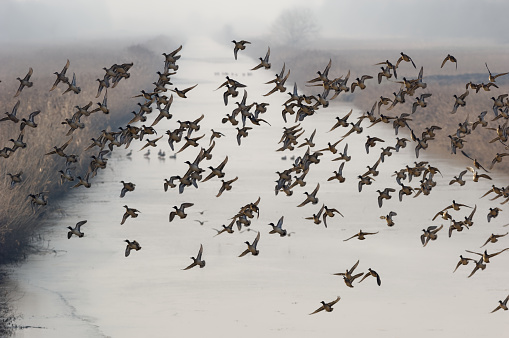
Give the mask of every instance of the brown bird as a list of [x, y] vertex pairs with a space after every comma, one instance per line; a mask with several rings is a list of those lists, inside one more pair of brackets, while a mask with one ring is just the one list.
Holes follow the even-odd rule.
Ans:
[[507, 304], [509, 300], [509, 294], [505, 299], [504, 301], [499, 300], [499, 305], [492, 311], [490, 312], [492, 313], [500, 309], [507, 310], [508, 310], [508, 308]]
[[259, 254], [259, 250], [256, 248], [260, 238], [260, 232], [258, 232], [256, 237], [252, 244], [251, 244], [247, 241], [244, 243], [247, 244], [248, 248], [239, 255], [239, 257], [242, 257], [249, 253], [250, 253], [255, 256], [256, 256]]
[[334, 175], [328, 178], [327, 181], [338, 180], [340, 184], [341, 183], [342, 183], [346, 180], [342, 173], [345, 162], [342, 162], [340, 166], [339, 167], [338, 171], [333, 171], [333, 173]]
[[133, 208], [129, 208], [127, 205], [123, 205], [126, 210], [123, 216], [122, 220], [120, 224], [123, 225], [129, 216], [130, 217], [134, 218], [138, 217], [138, 214], [136, 213], [142, 213], [138, 210]]
[[73, 228], [70, 226], [66, 227], [71, 231], [68, 231], [67, 238], [69, 239], [73, 236], [71, 235], [75, 235], [81, 238], [82, 237], [84, 236], [84, 233], [80, 231], [81, 226], [88, 222], [85, 220], [77, 223], [76, 224], [74, 228]]
[[485, 246], [486, 244], [490, 243], [494, 243], [498, 242], [498, 238], [506, 236], [508, 233], [500, 235], [491, 234], [489, 238], [486, 241], [481, 247], [481, 248]]
[[245, 40], [241, 40], [237, 42], [236, 40], [232, 40], [232, 43], [234, 43], [234, 56], [236, 61], [237, 59], [237, 54], [239, 50], [243, 50], [247, 47], [244, 45], [249, 44], [250, 44], [250, 42]]
[[[7, 112], [5, 113], [6, 117], [0, 119], [0, 122], [9, 120], [15, 123], [18, 123], [19, 121], [19, 120], [16, 116], [20, 103], [19, 99], [13, 108], [11, 113]], [[22, 127], [21, 129], [23, 129]]]
[[388, 226], [391, 227], [395, 225], [394, 221], [393, 221], [392, 217], [397, 215], [397, 213], [393, 211], [390, 211], [388, 215], [382, 216], [380, 216], [380, 219], [385, 219], [386, 221]]
[[205, 265], [205, 260], [202, 260], [203, 247], [201, 243], [200, 246], [200, 248], [198, 254], [196, 258], [195, 257], [191, 257], [191, 258], [193, 261], [194, 262], [182, 270], [187, 270], [192, 268], [196, 266], [198, 266], [202, 269]]
[[473, 208], [471, 207], [460, 203], [456, 203], [456, 202], [457, 201], [453, 200], [451, 205], [448, 206], [440, 211], [434, 216], [432, 220], [434, 220], [440, 215], [444, 216], [443, 215], [443, 212], [449, 209], [452, 209], [456, 211], [459, 211], [461, 207]]
[[57, 76], [57, 77], [50, 91], [53, 91], [57, 86], [60, 82], [62, 82], [68, 84], [69, 80], [67, 76], [65, 75], [68, 68], [69, 68], [70, 64], [69, 60], [68, 59], [66, 64], [60, 73], [56, 72], [53, 73]]
[[353, 272], [358, 265], [359, 263], [359, 259], [350, 270], [346, 270], [345, 273], [336, 273], [333, 275], [339, 275], [343, 276], [345, 284], [350, 287], [353, 288], [352, 282], [357, 278], [363, 275], [363, 273], [355, 274], [357, 275], [352, 275]]
[[183, 98], [187, 98], [186, 93], [196, 87], [199, 84], [197, 84], [193, 86], [182, 90], [179, 90], [176, 86], [174, 89], [170, 89], [170, 91], [172, 91], [176, 93], [179, 97]]
[[325, 227], [327, 227], [327, 223], [326, 221], [327, 217], [334, 217], [335, 214], [333, 213], [336, 213], [344, 217], [343, 214], [336, 209], [334, 208], [329, 208], [325, 205], [323, 205], [324, 210], [323, 219], [323, 220]]
[[460, 255], [460, 260], [457, 264], [455, 269], [454, 269], [453, 273], [462, 265], [467, 265], [469, 261], [474, 261], [475, 263], [475, 260], [470, 258], [462, 257], [464, 256]]
[[358, 87], [362, 90], [366, 88], [366, 86], [364, 82], [369, 79], [371, 79], [374, 77], [367, 75], [361, 75], [363, 76], [359, 79], [360, 78], [356, 78], [356, 82], [352, 82], [351, 87], [351, 93], [354, 93], [355, 88]]
[[411, 58], [411, 57], [406, 54], [402, 52], [400, 52], [401, 57], [397, 60], [396, 65], [396, 69], [399, 66], [400, 62], [404, 61], [407, 62], [411, 62], [415, 69], [417, 67]]
[[468, 169], [471, 173], [472, 171], [473, 176], [472, 178], [474, 182], [478, 182], [479, 180], [479, 178], [485, 178], [491, 180], [492, 180], [492, 178], [486, 174], [479, 174], [476, 169], [475, 169], [471, 167], [467, 167], [467, 171]]
[[364, 240], [366, 235], [373, 235], [378, 233], [378, 231], [373, 233], [365, 232], [364, 233], [361, 229], [358, 233], [344, 240], [345, 241], [347, 241], [355, 237], [358, 237], [359, 240]]
[[344, 127], [348, 127], [348, 125], [349, 125], [347, 121], [353, 111], [353, 109], [351, 109], [349, 113], [347, 113], [344, 117], [340, 118], [341, 117], [336, 117], [337, 122], [335, 124], [329, 131], [329, 132], [341, 126]]
[[491, 170], [494, 166], [496, 163], [500, 163], [501, 162], [503, 157], [508, 156], [509, 156], [509, 153], [497, 153], [494, 159], [493, 159], [491, 164], [489, 168]]
[[252, 70], [256, 70], [262, 67], [263, 67], [266, 69], [270, 69], [271, 65], [269, 62], [270, 52], [270, 47], [268, 47], [268, 50], [264, 58], [259, 57], [260, 62], [258, 65], [251, 69]]
[[301, 207], [305, 205], [310, 202], [313, 204], [317, 204], [318, 203], [318, 199], [316, 196], [317, 193], [320, 187], [320, 184], [318, 183], [315, 189], [310, 193], [304, 192], [304, 193], [307, 197], [302, 203], [297, 206], [297, 207]]
[[480, 258], [479, 261], [477, 261], [473, 260], [477, 263], [474, 264], [476, 264], [474, 268], [468, 277], [469, 278], [479, 269], [484, 270], [486, 268], [486, 264], [483, 263], [483, 258]]
[[73, 74], [73, 78], [71, 83], [67, 82], [68, 86], [68, 87], [62, 94], [62, 95], [68, 92], [72, 91], [76, 94], [78, 94], [81, 92], [81, 88], [76, 85], [76, 77], [74, 72]]
[[421, 242], [423, 245], [424, 248], [430, 240], [436, 240], [438, 231], [440, 231], [443, 227], [443, 225], [439, 226], [441, 227], [434, 226], [430, 226], [426, 229], [422, 229], [423, 233], [421, 236]]
[[482, 169], [486, 172], [488, 172], [478, 161], [477, 159], [473, 158], [466, 153], [462, 150], [461, 153], [466, 157], [473, 161], [473, 163], [474, 167], [478, 169]]
[[377, 281], [378, 286], [381, 286], [381, 280], [379, 274], [375, 271], [370, 268], [368, 268], [368, 271], [359, 282], [359, 283], [361, 282], [368, 277], [371, 276], [375, 277]]
[[495, 208], [489, 208], [490, 210], [487, 216], [487, 221], [490, 222], [492, 218], [496, 218], [499, 214], [500, 210], [501, 211], [503, 210], [495, 206]]
[[323, 301], [321, 301], [322, 305], [322, 306], [318, 308], [318, 309], [311, 313], [309, 314], [311, 315], [321, 311], [324, 310], [327, 312], [332, 312], [333, 310], [332, 306], [337, 303], [340, 299], [339, 295], [336, 299], [328, 303], [326, 303]]
[[509, 74], [509, 72], [501, 73], [496, 75], [492, 75], [492, 74], [489, 69], [487, 65], [487, 63], [485, 63], [487, 69], [489, 73], [489, 82], [496, 82], [496, 78], [500, 76], [502, 76], [508, 74]]
[[461, 186], [465, 185], [466, 182], [463, 179], [464, 174], [466, 174], [467, 170], [463, 170], [458, 176], [454, 176], [454, 180], [453, 178], [449, 183], [449, 185], [451, 185], [455, 183], [457, 183]]
[[19, 95], [24, 88], [25, 87], [32, 87], [34, 83], [29, 81], [31, 76], [33, 72], [33, 69], [30, 67], [28, 72], [26, 76], [22, 79], [18, 78], [16, 79], [20, 81], [20, 83], [19, 87], [14, 97], [20, 96]]
[[17, 183], [18, 184], [21, 183], [23, 180], [21, 176], [23, 173], [23, 171], [18, 172], [20, 173], [15, 174], [7, 173], [7, 177], [8, 175], [11, 179], [10, 186], [9, 184], [9, 189], [13, 189]]
[[31, 113], [30, 114], [28, 120], [24, 118], [21, 119], [20, 130], [23, 130], [27, 125], [33, 128], [35, 128], [37, 127], [37, 123], [35, 123], [34, 119], [40, 112], [40, 110], [38, 110]]
[[185, 209], [194, 205], [194, 203], [183, 203], [179, 206], [181, 207], [174, 206], [172, 207], [176, 210], [171, 212], [170, 211], [169, 220], [170, 222], [173, 221], [173, 220], [175, 216], [179, 216], [180, 218], [181, 219], [186, 218], [187, 214], [185, 213]]
[[313, 214], [313, 216], [307, 217], [304, 219], [313, 220], [314, 224], [320, 224], [322, 222], [321, 217], [322, 214], [325, 208], [325, 205], [322, 205], [322, 206], [319, 210], [317, 214]]
[[455, 93], [453, 96], [455, 99], [454, 105], [453, 106], [453, 110], [449, 113], [454, 114], [455, 114], [459, 106], [465, 107], [464, 106], [466, 105], [465, 97], [469, 95], [469, 91], [467, 89], [466, 92], [458, 96]]
[[140, 244], [135, 240], [132, 241], [132, 242], [126, 239], [125, 241], [127, 244], [125, 251], [125, 257], [127, 257], [130, 255], [130, 251], [133, 250], [139, 251], [141, 248]]
[[441, 65], [441, 68], [443, 68], [443, 67], [447, 61], [454, 62], [456, 66], [456, 70], [457, 68], [457, 59], [453, 56], [449, 54], [444, 58], [444, 59]]
[[232, 189], [232, 185], [230, 185], [238, 179], [238, 177], [235, 177], [234, 179], [226, 181], [222, 180], [222, 185], [217, 195], [215, 196], [217, 197], [221, 196], [221, 195], [225, 190], [228, 191]]
[[467, 252], [472, 253], [478, 255], [480, 255], [483, 262], [488, 263], [490, 263], [490, 258], [494, 257], [509, 249], [509, 248], [506, 248], [498, 252], [491, 254], [488, 253], [486, 249], [483, 253], [472, 252], [474, 251], [464, 250]]
[[198, 141], [206, 135], [204, 133], [202, 136], [194, 138], [190, 138], [186, 136], [184, 136], [184, 138], [186, 141], [186, 142], [177, 153], [179, 153], [186, 149], [187, 147], [191, 146], [196, 147], [199, 145], [197, 141]]
[[395, 189], [391, 188], [385, 188], [383, 191], [377, 190], [378, 194], [379, 192], [378, 200], [378, 204], [381, 209], [383, 203], [383, 199], [391, 199], [390, 192], [395, 192]]
[[123, 198], [127, 192], [131, 192], [135, 190], [135, 184], [131, 182], [127, 182], [121, 181], [122, 185], [123, 183], [123, 189], [122, 187], [120, 197]]
[[151, 140], [147, 139], [147, 143], [138, 151], [140, 151], [144, 149], [149, 146], [156, 147], [157, 147], [156, 142], [162, 138], [164, 136], [159, 136], [161, 137]]

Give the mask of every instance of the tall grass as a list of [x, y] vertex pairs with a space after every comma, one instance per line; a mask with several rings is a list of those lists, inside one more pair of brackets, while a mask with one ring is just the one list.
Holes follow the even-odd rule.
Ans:
[[[76, 112], [75, 106], [83, 106], [93, 101], [92, 111], [97, 106], [96, 102], [102, 102], [105, 91], [96, 99], [98, 80], [104, 77], [103, 67], [109, 68], [112, 64], [135, 63], [130, 70], [130, 78], [121, 80], [117, 87], [108, 89], [108, 116], [100, 112], [80, 117], [86, 128], [75, 130], [72, 135], [73, 139], [65, 150], [65, 154], [75, 154], [79, 156], [74, 175], [83, 177], [87, 171], [91, 155], [97, 154], [98, 147], [83, 151], [91, 143], [90, 139], [99, 137], [102, 129], [115, 129], [127, 122], [131, 117], [130, 112], [136, 108], [137, 99], [130, 98], [143, 89], [148, 90], [157, 78], [156, 70], [160, 69], [164, 59], [159, 53], [175, 48], [168, 40], [158, 39], [141, 44], [123, 45], [117, 43], [113, 46], [99, 43], [87, 47], [79, 46], [62, 46], [57, 49], [41, 48], [37, 50], [22, 49], [12, 52], [0, 51], [0, 57], [4, 63], [0, 71], [0, 106], [3, 112], [11, 112], [19, 98], [20, 102], [17, 116], [20, 120], [36, 110], [42, 111], [35, 118], [36, 128], [25, 127], [23, 141], [27, 144], [26, 148], [19, 148], [7, 158], [0, 157], [0, 267], [22, 260], [33, 250], [37, 250], [41, 242], [34, 239], [41, 229], [42, 219], [58, 206], [58, 200], [66, 194], [76, 182], [67, 182], [60, 184], [59, 170], [65, 170], [65, 159], [57, 155], [44, 155], [55, 147], [63, 145], [69, 138], [66, 134], [70, 127], [60, 123], [70, 117]], [[48, 91], [57, 77], [51, 73], [61, 71], [68, 58], [71, 63], [66, 75], [71, 79], [75, 72], [77, 85], [81, 87], [81, 93], [77, 95], [71, 92], [61, 95], [68, 85], [60, 84], [53, 92]], [[0, 148], [13, 146], [9, 139], [17, 139], [21, 124], [3, 120], [0, 124]], [[0, 337], [9, 334], [12, 317], [8, 310], [6, 292], [0, 294]], [[19, 85], [17, 77], [23, 78], [31, 66], [33, 68], [32, 87], [24, 89], [18, 97], [14, 97]], [[28, 195], [43, 192], [47, 197], [49, 205], [36, 207], [32, 210]], [[10, 179], [7, 173], [16, 174], [22, 170], [23, 182], [10, 189]]]

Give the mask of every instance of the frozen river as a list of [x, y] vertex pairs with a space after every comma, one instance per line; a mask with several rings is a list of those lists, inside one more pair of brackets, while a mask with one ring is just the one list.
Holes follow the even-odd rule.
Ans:
[[[345, 183], [327, 180], [340, 164], [330, 152], [323, 152], [320, 164], [311, 166], [305, 187], [295, 187], [293, 196], [273, 193], [277, 174], [293, 166], [289, 156], [303, 156], [306, 147], [290, 152], [276, 152], [284, 127], [294, 126], [293, 115], [287, 125], [281, 119], [281, 105], [289, 95], [278, 93], [263, 97], [273, 86], [265, 85], [282, 66], [274, 64], [271, 70], [248, 71], [258, 63], [239, 52], [239, 61], [234, 61], [230, 46], [218, 46], [207, 40], [196, 39], [183, 46], [178, 73], [171, 78], [177, 87], [184, 88], [198, 83], [185, 100], [175, 96], [171, 111], [173, 119], [157, 123], [158, 136], [179, 126], [177, 120], [193, 120], [205, 115], [195, 136], [205, 135], [199, 145], [207, 147], [212, 129], [226, 134], [216, 141], [212, 159], [201, 162], [202, 168], [218, 165], [228, 155], [225, 180], [239, 177], [232, 189], [215, 198], [222, 183], [216, 178], [198, 184], [200, 188], [188, 187], [181, 195], [175, 188], [164, 192], [162, 179], [184, 174], [200, 148], [188, 148], [173, 159], [165, 136], [147, 159], [140, 150], [145, 142], [132, 142], [132, 158], [125, 157], [128, 150], [115, 148], [105, 170], [92, 180], [92, 188], [72, 190], [44, 236], [56, 253], [31, 257], [12, 274], [21, 298], [15, 305], [22, 317], [18, 325], [33, 327], [17, 331], [16, 337], [196, 337], [206, 335], [232, 337], [314, 337], [333, 334], [384, 337], [477, 337], [498, 335], [509, 330], [508, 312], [489, 313], [509, 294], [509, 251], [494, 257], [485, 270], [467, 278], [474, 266], [472, 262], [453, 273], [460, 256], [478, 258], [464, 250], [496, 252], [509, 246], [509, 236], [480, 248], [490, 235], [508, 232], [506, 210], [488, 224], [486, 216], [490, 207], [504, 207], [481, 196], [494, 185], [507, 186], [508, 176], [491, 174], [493, 181], [472, 182], [470, 173], [465, 187], [447, 184], [471, 163], [465, 157], [463, 165], [422, 152], [419, 159], [439, 168], [444, 176], [435, 176], [437, 185], [428, 196], [406, 197], [399, 203], [397, 192], [379, 208], [376, 190], [391, 187], [399, 190], [392, 173], [416, 161], [412, 143], [380, 164], [376, 181], [359, 193], [357, 187], [358, 177], [378, 159], [381, 146], [395, 145], [394, 131], [379, 125], [350, 136], [337, 146], [340, 151], [347, 142], [352, 159], [344, 168]], [[268, 111], [262, 117], [272, 125], [254, 126], [238, 147], [235, 128], [220, 120], [235, 107], [233, 98], [226, 108], [222, 97], [223, 89], [214, 91], [225, 79], [225, 73], [247, 85], [248, 102], [269, 102]], [[337, 116], [344, 116], [352, 107], [333, 102], [329, 108], [319, 110], [301, 123], [307, 138], [316, 128], [316, 151], [338, 140], [347, 130], [339, 128], [327, 134]], [[453, 200], [477, 208], [472, 229], [447, 235], [449, 223], [433, 216], [440, 210], [451, 204]], [[245, 205], [259, 198], [260, 214], [246, 231], [213, 236]], [[378, 286], [372, 276], [350, 289], [336, 273], [351, 268], [358, 259], [360, 264], [354, 272], [367, 272], [370, 267], [380, 274], [382, 285]], [[329, 218], [327, 228], [304, 218], [318, 212], [322, 203], [339, 210], [345, 217]], [[434, 225], [445, 225], [436, 240], [423, 247], [420, 242], [421, 229]], [[195, 203], [187, 211], [187, 218], [167, 221], [173, 206], [185, 202]], [[86, 219], [84, 237], [67, 239], [67, 227]], [[258, 256], [238, 257], [255, 238], [257, 230], [261, 233]], [[332, 313], [309, 314], [320, 306], [320, 301], [331, 301], [341, 296]], [[201, 243], [206, 266], [183, 271], [197, 253]], [[275, 223], [282, 216], [289, 236], [271, 235], [269, 223]], [[139, 217], [120, 225], [125, 205], [141, 210]], [[386, 140], [367, 154], [364, 149], [366, 134]], [[318, 184], [319, 204], [297, 207]], [[138, 241], [143, 248], [124, 258], [125, 239]], [[136, 189], [120, 199], [121, 180], [136, 183]], [[360, 230], [379, 233], [362, 240], [343, 241]], [[395, 226], [389, 228], [380, 216], [396, 211]], [[470, 214], [471, 210], [463, 208], [450, 214], [459, 221]], [[164, 161], [155, 156], [160, 149], [167, 153]], [[409, 185], [417, 188], [420, 178], [414, 178]], [[362, 113], [354, 108], [351, 121]]]

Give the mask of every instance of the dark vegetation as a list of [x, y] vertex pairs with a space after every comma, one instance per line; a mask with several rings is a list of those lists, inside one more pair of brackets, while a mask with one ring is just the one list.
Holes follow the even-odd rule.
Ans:
[[[2, 110], [0, 118], [5, 116], [4, 112], [11, 112], [17, 101], [20, 101], [17, 117], [21, 120], [37, 109], [41, 111], [35, 118], [37, 128], [25, 127], [23, 140], [27, 148], [19, 148], [7, 158], [0, 157], [0, 268], [23, 260], [28, 254], [42, 249], [40, 240], [41, 226], [47, 215], [58, 208], [58, 203], [77, 181], [61, 183], [59, 170], [66, 170], [66, 159], [57, 155], [45, 155], [55, 147], [63, 145], [72, 136], [65, 136], [70, 127], [61, 123], [67, 118], [71, 118], [76, 111], [75, 106], [83, 106], [92, 101], [91, 111], [103, 100], [105, 89], [97, 99], [98, 79], [103, 79], [105, 72], [102, 67], [108, 68], [114, 64], [133, 63], [129, 79], [122, 79], [116, 87], [108, 89], [108, 106], [110, 113], [106, 115], [100, 111], [80, 118], [85, 128], [75, 130], [65, 153], [78, 155], [78, 162], [71, 165], [76, 167], [73, 171], [74, 176], [85, 176], [92, 156], [100, 152], [97, 147], [84, 151], [92, 143], [90, 138], [98, 138], [103, 130], [114, 130], [131, 119], [131, 111], [136, 110], [140, 98], [131, 98], [143, 89], [149, 89], [164, 58], [161, 53], [175, 48], [169, 39], [159, 38], [139, 44], [128, 44], [105, 42], [95, 42], [87, 47], [80, 45], [30, 48], [26, 47], [6, 48], [0, 52], [3, 66], [0, 70], [0, 105]], [[13, 317], [8, 305], [8, 292], [3, 289], [0, 295], [0, 336], [7, 336], [12, 332]], [[0, 121], [0, 149], [14, 146], [10, 139], [17, 139], [20, 133], [20, 123], [9, 121]], [[70, 81], [75, 72], [77, 86], [81, 87], [81, 92], [77, 95], [72, 92], [61, 94], [69, 87], [61, 82], [54, 91], [49, 91], [57, 77], [52, 72], [61, 72], [68, 58], [71, 64], [66, 74]], [[14, 97], [19, 85], [17, 77], [24, 78], [29, 68], [33, 67], [32, 87], [25, 87], [18, 97]], [[43, 193], [48, 200], [48, 205], [31, 207], [29, 194]], [[7, 173], [14, 174], [21, 172], [22, 182], [10, 188], [11, 180]], [[3, 272], [0, 276], [0, 286], [5, 277]]]

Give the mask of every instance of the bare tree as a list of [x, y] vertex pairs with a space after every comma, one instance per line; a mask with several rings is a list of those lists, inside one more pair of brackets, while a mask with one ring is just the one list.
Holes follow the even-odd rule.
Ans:
[[320, 29], [316, 22], [316, 18], [311, 10], [304, 8], [294, 8], [296, 9], [287, 10], [280, 14], [279, 16], [272, 25], [271, 30], [273, 36], [279, 43], [292, 45], [304, 43], [309, 41], [319, 33]]

